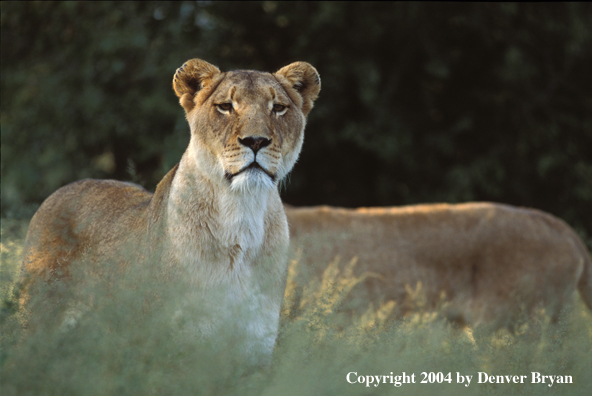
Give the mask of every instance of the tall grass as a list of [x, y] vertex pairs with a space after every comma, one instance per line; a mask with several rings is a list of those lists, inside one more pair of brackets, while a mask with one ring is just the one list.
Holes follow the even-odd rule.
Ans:
[[[250, 395], [258, 395], [465, 394], [539, 395], [545, 393], [576, 395], [592, 395], [592, 316], [578, 299], [559, 324], [552, 325], [543, 311], [513, 334], [503, 330], [492, 334], [474, 328], [472, 332], [457, 328], [438, 318], [438, 312], [422, 311], [421, 289], [414, 288], [416, 312], [403, 318], [395, 318], [396, 304], [389, 301], [368, 301], [363, 290], [363, 277], [354, 276], [355, 261], [342, 263], [337, 258], [329, 264], [322, 277], [309, 276], [299, 262], [299, 251], [292, 254], [279, 336], [272, 364], [261, 368], [245, 368], [232, 349], [240, 335], [240, 329], [230, 329], [217, 335], [214, 342], [199, 342], [192, 330], [202, 313], [201, 308], [182, 304], [189, 286], [180, 279], [163, 277], [153, 269], [132, 267], [125, 271], [117, 270], [115, 262], [111, 272], [75, 271], [74, 276], [80, 282], [36, 284], [32, 287], [27, 311], [18, 308], [19, 267], [26, 222], [3, 220], [2, 225], [2, 257], [0, 294], [2, 298], [0, 361], [0, 391], [2, 395]], [[415, 384], [369, 386], [348, 383], [346, 375], [356, 371], [357, 376], [415, 374]], [[478, 384], [478, 371], [493, 375], [528, 375], [525, 384]], [[532, 370], [547, 375], [571, 375], [574, 384], [530, 384]], [[451, 373], [451, 383], [421, 383], [422, 372]], [[457, 373], [474, 376], [469, 387], [456, 383]]]

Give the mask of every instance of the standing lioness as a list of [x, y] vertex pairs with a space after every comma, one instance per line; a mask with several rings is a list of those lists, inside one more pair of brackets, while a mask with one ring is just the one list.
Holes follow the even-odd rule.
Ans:
[[[194, 285], [194, 295], [187, 297], [187, 304], [194, 300], [213, 306], [215, 311], [205, 323], [199, 323], [199, 332], [213, 337], [227, 318], [245, 334], [240, 335], [245, 344], [238, 347], [248, 359], [265, 360], [271, 353], [275, 342], [286, 277], [286, 252], [289, 240], [287, 221], [278, 192], [278, 184], [294, 166], [302, 146], [306, 119], [320, 90], [320, 78], [314, 67], [304, 62], [291, 63], [274, 74], [247, 70], [224, 72], [203, 60], [194, 59], [185, 63], [174, 75], [173, 87], [185, 112], [191, 131], [190, 143], [180, 162], [161, 181], [153, 194], [136, 185], [116, 181], [82, 180], [59, 189], [43, 203], [31, 221], [26, 240], [23, 264], [26, 271], [35, 278], [57, 269], [68, 274], [69, 264], [80, 258], [94, 262], [121, 260], [157, 263], [186, 278]], [[122, 251], [132, 248], [132, 256], [121, 256]], [[228, 318], [234, 312], [246, 313], [239, 318]]]

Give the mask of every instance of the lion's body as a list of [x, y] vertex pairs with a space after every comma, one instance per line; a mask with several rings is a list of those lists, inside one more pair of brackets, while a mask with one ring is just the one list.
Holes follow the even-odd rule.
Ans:
[[367, 284], [371, 298], [397, 301], [404, 311], [409, 289], [416, 290], [419, 283], [428, 303], [432, 307], [444, 297], [448, 301], [447, 314], [451, 319], [472, 324], [485, 323], [510, 326], [521, 312], [531, 312], [538, 305], [549, 307], [554, 317], [579, 287], [586, 304], [592, 309], [592, 270], [589, 254], [580, 239], [566, 223], [541, 211], [487, 203], [468, 203], [455, 205], [441, 204], [380, 208], [341, 209], [328, 207], [286, 208], [291, 234], [292, 246], [304, 249], [304, 265], [316, 267], [318, 272], [338, 255], [344, 262], [358, 256], [358, 271], [375, 273], [379, 276], [369, 278]]
[[275, 342], [286, 277], [286, 253], [289, 241], [287, 222], [276, 184], [293, 168], [302, 145], [306, 117], [320, 88], [320, 79], [312, 66], [298, 62], [284, 68], [274, 74], [250, 71], [222, 72], [206, 62], [192, 59], [175, 73], [173, 86], [186, 112], [191, 131], [190, 144], [179, 164], [164, 177], [153, 194], [134, 184], [112, 181], [85, 180], [62, 187], [46, 200], [32, 219], [25, 244], [24, 269], [35, 278], [59, 269], [65, 276], [69, 276], [69, 265], [81, 257], [94, 262], [114, 260], [156, 263], [171, 272], [186, 278], [196, 292], [186, 300], [210, 304], [215, 308], [207, 320], [199, 324], [201, 333], [213, 337], [233, 312], [244, 312], [244, 318], [235, 318], [233, 325], [244, 332], [245, 345], [241, 346], [247, 359], [257, 361], [268, 359]]

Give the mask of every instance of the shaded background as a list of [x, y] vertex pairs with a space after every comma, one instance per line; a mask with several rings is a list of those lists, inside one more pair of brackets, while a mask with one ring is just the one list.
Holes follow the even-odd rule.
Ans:
[[301, 158], [281, 192], [285, 202], [295, 205], [329, 204], [347, 207], [478, 200], [495, 201], [542, 209], [567, 220], [592, 247], [592, 4], [479, 4], [259, 2], [224, 3], [206, 2], [76, 2], [1, 2], [1, 39], [2, 217], [28, 216], [53, 190], [78, 179], [92, 177], [134, 181], [153, 191], [160, 178], [179, 160], [189, 141], [189, 129], [170, 84], [175, 70], [188, 59], [200, 57], [226, 70], [238, 68], [274, 71], [295, 60], [309, 61], [319, 70], [322, 80], [321, 96], [310, 116]]

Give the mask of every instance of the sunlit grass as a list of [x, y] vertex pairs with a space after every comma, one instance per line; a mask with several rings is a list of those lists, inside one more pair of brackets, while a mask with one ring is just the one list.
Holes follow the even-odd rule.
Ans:
[[[421, 285], [409, 286], [409, 301], [405, 304], [414, 308], [413, 312], [403, 317], [394, 314], [398, 308], [394, 301], [368, 301], [363, 291], [365, 279], [376, 274], [355, 275], [356, 261], [342, 262], [338, 258], [327, 264], [322, 277], [311, 277], [299, 264], [299, 251], [291, 259], [277, 347], [270, 367], [246, 371], [233, 357], [232, 344], [239, 336], [235, 330], [218, 336], [219, 343], [199, 344], [191, 334], [191, 323], [199, 318], [200, 307], [174, 315], [188, 287], [179, 279], [158, 280], [149, 270], [120, 272], [115, 276], [89, 276], [83, 284], [70, 285], [54, 284], [52, 289], [58, 300], [47, 299], [48, 288], [42, 284], [32, 291], [30, 313], [27, 318], [19, 308], [15, 295], [26, 222], [11, 220], [2, 222], [2, 259], [0, 292], [2, 297], [0, 382], [2, 395], [135, 395], [260, 394], [264, 395], [455, 394], [487, 394], [540, 395], [549, 389], [555, 394], [592, 395], [592, 315], [577, 297], [572, 311], [558, 324], [551, 324], [543, 310], [514, 333], [502, 330], [492, 334], [476, 329], [460, 329], [441, 319], [439, 313], [424, 310]], [[377, 387], [348, 383], [346, 377], [349, 372], [365, 375], [415, 374], [415, 384], [404, 384], [396, 388], [391, 384], [381, 384]], [[528, 375], [528, 384], [476, 384], [479, 371], [493, 375]], [[547, 375], [571, 375], [575, 384], [530, 384], [532, 370]], [[422, 372], [451, 373], [452, 383], [421, 384]], [[70, 300], [78, 301], [85, 307], [73, 326], [64, 325]], [[469, 387], [456, 383], [457, 374], [474, 376]], [[362, 309], [345, 309], [347, 303]]]

